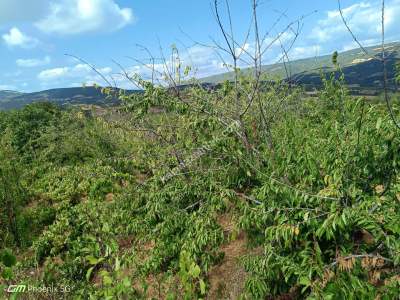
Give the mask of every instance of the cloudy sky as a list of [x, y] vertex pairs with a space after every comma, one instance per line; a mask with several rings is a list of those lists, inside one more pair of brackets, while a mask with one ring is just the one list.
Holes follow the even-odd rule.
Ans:
[[[224, 72], [226, 68], [219, 57], [226, 58], [223, 53], [217, 54], [213, 48], [204, 45], [212, 45], [214, 41], [222, 44], [223, 39], [218, 31], [209, 0], [37, 0], [33, 1], [21, 0], [0, 0], [0, 90], [5, 89], [24, 91], [35, 91], [52, 88], [78, 86], [95, 82], [105, 84], [88, 66], [65, 54], [75, 55], [91, 63], [108, 78], [114, 78], [118, 85], [129, 88], [129, 84], [119, 75], [120, 70], [115, 61], [131, 72], [138, 72], [144, 76], [148, 75], [148, 69], [136, 61], [147, 62], [148, 54], [137, 44], [145, 46], [156, 57], [167, 56], [173, 43], [180, 49], [180, 55], [184, 63], [192, 65], [198, 77]], [[304, 58], [344, 50], [353, 49], [355, 45], [342, 23], [337, 8], [337, 0], [262, 0], [259, 9], [260, 26], [262, 33], [270, 32], [266, 40], [266, 44], [279, 34], [281, 38], [266, 51], [263, 58], [265, 63], [273, 63], [280, 59], [281, 44], [289, 46], [294, 35], [294, 31], [288, 31], [282, 34], [288, 23], [301, 18], [300, 34], [289, 54], [290, 59]], [[342, 6], [345, 16], [354, 32], [365, 45], [373, 45], [379, 43], [380, 33], [380, 1], [368, 0], [364, 1], [342, 0]], [[250, 21], [250, 0], [231, 0], [231, 11], [237, 40], [250, 52], [252, 48], [252, 36], [245, 42], [246, 30]], [[400, 0], [388, 0], [386, 4], [386, 16], [387, 38], [390, 41], [400, 40]], [[293, 30], [298, 28], [296, 23]]]

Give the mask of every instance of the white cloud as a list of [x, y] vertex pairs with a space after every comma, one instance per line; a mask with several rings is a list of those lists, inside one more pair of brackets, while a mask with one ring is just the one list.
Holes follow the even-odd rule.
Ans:
[[23, 21], [35, 21], [42, 17], [45, 15], [49, 5], [49, 0], [0, 0], [0, 25], [5, 24]]
[[[228, 71], [226, 66], [224, 66], [219, 56], [218, 56], [213, 48], [197, 45], [186, 49], [180, 52], [180, 58], [181, 68], [182, 72], [186, 67], [191, 67], [191, 71], [188, 77], [195, 77], [200, 78], [219, 73]], [[127, 70], [130, 75], [139, 74], [143, 79], [151, 79], [153, 64], [145, 64], [143, 65], [138, 65], [128, 68]], [[155, 74], [158, 79], [162, 77], [160, 73], [168, 72], [167, 69], [172, 73], [173, 65], [171, 61], [168, 61], [164, 63], [161, 62], [154, 65]], [[159, 81], [163, 83], [163, 79]]]
[[[197, 45], [180, 52], [181, 67], [182, 71], [186, 66], [192, 67], [192, 71], [190, 75], [197, 78], [201, 78], [229, 71], [232, 71], [232, 66], [226, 66], [222, 59], [224, 59], [226, 64], [232, 64], [232, 60], [229, 56], [222, 52], [217, 55], [215, 48]], [[263, 44], [263, 49], [268, 46], [268, 50], [263, 58], [263, 64], [276, 63], [282, 58], [280, 42], [271, 38]], [[291, 50], [290, 55], [291, 59], [295, 59], [313, 56], [322, 49], [318, 46], [314, 45], [305, 47], [296, 47]], [[127, 68], [128, 75], [138, 74], [145, 79], [150, 79], [152, 75], [152, 64], [146, 64], [144, 65], [138, 65]], [[158, 73], [164, 73], [166, 68], [171, 69], [172, 65], [169, 61], [166, 64], [158, 63], [154, 65], [157, 78], [163, 77]], [[245, 53], [241, 53], [244, 61], [239, 61], [238, 66], [242, 69], [253, 65]], [[291, 43], [294, 36], [290, 33], [286, 33], [281, 35], [281, 42], [286, 44], [286, 49]], [[254, 52], [254, 42], [249, 42], [243, 45], [243, 48], [253, 54]], [[118, 83], [124, 82], [123, 76], [116, 77]], [[240, 48], [235, 49], [238, 53], [242, 52]], [[160, 83], [165, 83], [162, 79]]]
[[47, 56], [42, 59], [34, 59], [36, 58], [28, 59], [18, 59], [16, 60], [16, 64], [20, 67], [24, 67], [28, 68], [42, 66], [49, 64], [51, 62], [51, 58], [48, 56]]
[[62, 67], [58, 68], [48, 69], [40, 72], [38, 76], [39, 79], [43, 81], [48, 81], [61, 78], [66, 76], [68, 74], [69, 68], [67, 67]]
[[[371, 39], [361, 40], [360, 43], [365, 47], [367, 47], [377, 45], [381, 42], [381, 39], [377, 38], [375, 38]], [[342, 51], [346, 51], [354, 49], [359, 48], [359, 45], [354, 41], [345, 44], [341, 50]]]
[[11, 85], [0, 85], [0, 90], [15, 90], [16, 88], [15, 86]]
[[[342, 8], [344, 18], [353, 32], [359, 39], [364, 40], [375, 38], [381, 34], [381, 5], [380, 1], [372, 1], [370, 2], [362, 2], [351, 5], [351, 6]], [[350, 36], [344, 24], [340, 15], [339, 10], [335, 10], [326, 12], [326, 18], [319, 20], [316, 27], [312, 30], [310, 38], [318, 41], [319, 42], [327, 42], [337, 40], [345, 36]], [[386, 3], [385, 18], [385, 24], [387, 36], [398, 35], [395, 28], [399, 26], [398, 18], [393, 17], [400, 13], [400, 0], [393, 0]]]
[[[99, 83], [103, 83], [102, 78], [93, 71], [88, 65], [82, 64], [78, 64], [72, 67], [61, 67], [43, 70], [37, 76], [39, 80], [45, 83], [64, 83], [70, 81], [78, 82], [83, 83], [92, 83], [96, 82]], [[102, 74], [106, 76], [112, 74], [112, 69], [110, 67], [98, 68], [98, 71]]]
[[59, 1], [51, 3], [50, 10], [50, 14], [36, 23], [36, 26], [42, 31], [48, 33], [53, 33], [66, 35], [73, 34], [77, 34], [85, 32], [91, 32], [100, 30], [111, 31], [119, 29], [127, 25], [132, 22], [134, 18], [132, 10], [129, 8], [122, 8], [112, 0], [59, 0]]
[[13, 47], [32, 48], [36, 47], [39, 43], [39, 41], [35, 38], [29, 36], [20, 31], [17, 27], [14, 27], [10, 29], [9, 33], [3, 34], [2, 37], [5, 43], [9, 46]]
[[200, 78], [214, 74], [223, 72], [227, 70], [220, 58], [216, 53], [214, 49], [208, 47], [200, 46], [194, 46], [187, 49], [182, 55], [182, 60], [184, 65], [191, 66], [195, 71], [195, 76]]
[[[220, 59], [212, 48], [197, 45], [186, 49], [179, 52], [181, 68], [182, 74], [186, 67], [191, 67], [191, 72], [184, 78], [187, 79], [194, 77], [199, 78], [227, 71], [227, 68], [222, 63]], [[143, 61], [143, 64], [128, 66], [125, 70], [129, 76], [139, 75], [142, 79], [147, 80], [152, 79], [153, 67], [154, 69], [154, 78], [157, 84], [166, 84], [163, 74], [173, 73], [173, 63], [168, 59], [165, 63], [159, 61], [154, 64], [150, 63], [147, 61]], [[125, 74], [117, 73], [119, 74], [113, 74], [113, 78], [119, 87], [128, 89], [137, 88], [126, 78]]]
[[[262, 64], [273, 64], [278, 62], [282, 60], [283, 52], [282, 47], [287, 51], [293, 52], [294, 51], [296, 52], [293, 58], [301, 56], [300, 48], [296, 50], [292, 48], [296, 40], [296, 36], [293, 32], [286, 29], [285, 31], [281, 31], [274, 34], [266, 37], [262, 42], [260, 46], [262, 55]], [[255, 54], [256, 48], [255, 42], [249, 42], [240, 47], [235, 49], [237, 54], [241, 54], [239, 63], [239, 67], [244, 68], [251, 66], [252, 67], [254, 63], [253, 58]]]
[[299, 47], [295, 47], [292, 49], [291, 50], [288, 55], [290, 59], [290, 60], [294, 60], [312, 57], [318, 57], [321, 51], [321, 46], [317, 45], [313, 45], [311, 46]]

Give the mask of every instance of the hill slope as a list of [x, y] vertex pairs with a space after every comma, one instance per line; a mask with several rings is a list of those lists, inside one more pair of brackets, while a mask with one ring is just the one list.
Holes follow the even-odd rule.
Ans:
[[[93, 87], [77, 87], [73, 88], [61, 88], [32, 93], [23, 93], [12, 91], [0, 91], [0, 110], [7, 110], [20, 108], [30, 103], [41, 101], [48, 101], [62, 105], [96, 104], [102, 106], [113, 105], [119, 102], [117, 99], [108, 99], [102, 94], [100, 90]], [[359, 49], [355, 49], [340, 53], [338, 60], [345, 75], [346, 82], [355, 89], [364, 89], [378, 90], [382, 88], [382, 64], [377, 58], [381, 55], [379, 45], [366, 48], [371, 56], [366, 55]], [[331, 60], [331, 55], [327, 55], [318, 57], [296, 60], [286, 64], [290, 74], [290, 80], [307, 88], [312, 88], [317, 87], [321, 84], [320, 71], [328, 72], [332, 70], [333, 66]], [[400, 59], [400, 42], [387, 44], [387, 60], [388, 76], [391, 87], [394, 87], [395, 65]], [[268, 65], [262, 67], [263, 71], [274, 77], [287, 78], [285, 66], [282, 62], [278, 64]], [[233, 73], [229, 72], [199, 79], [201, 83], [213, 85], [224, 81], [233, 79]], [[244, 74], [251, 74], [253, 68], [243, 69]]]
[[[343, 70], [347, 83], [353, 85], [357, 85], [361, 87], [380, 88], [382, 85], [382, 64], [376, 59], [371, 58], [374, 57], [378, 58], [381, 54], [379, 45], [366, 48], [370, 54], [369, 57], [359, 49], [354, 49], [340, 53], [338, 60]], [[292, 76], [292, 80], [300, 84], [317, 86], [321, 83], [320, 74], [321, 69], [328, 71], [332, 69], [331, 55], [324, 55], [324, 56], [302, 59], [293, 61], [287, 64], [288, 69]], [[390, 79], [394, 78], [395, 64], [400, 58], [400, 42], [387, 44], [387, 54], [388, 60], [387, 65]], [[267, 65], [262, 67], [263, 71], [268, 73], [272, 76], [282, 78], [286, 78], [285, 66], [282, 62], [277, 64]], [[204, 78], [200, 81], [211, 83], [218, 83], [225, 80], [229, 80], [233, 78], [233, 72], [220, 74]], [[242, 70], [245, 74], [252, 72], [252, 68]]]
[[15, 97], [16, 97], [23, 94], [23, 93], [15, 91], [7, 90], [0, 90], [0, 99], [3, 99], [4, 102], [5, 99], [9, 99]]
[[117, 104], [117, 99], [106, 99], [105, 95], [102, 94], [100, 90], [94, 87], [75, 87], [73, 88], [66, 88], [52, 89], [39, 92], [29, 93], [22, 93], [11, 91], [0, 91], [0, 110], [7, 110], [20, 108], [26, 105], [26, 104], [43, 101], [49, 101], [63, 106], [67, 105], [90, 104], [103, 105], [101, 106]]

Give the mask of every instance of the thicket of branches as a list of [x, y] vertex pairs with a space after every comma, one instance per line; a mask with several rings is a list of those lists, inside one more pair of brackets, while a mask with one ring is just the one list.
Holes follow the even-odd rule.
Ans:
[[[178, 49], [173, 47], [169, 59], [161, 52], [161, 62], [144, 47], [150, 62], [140, 62], [149, 69], [151, 76], [145, 79], [130, 73], [121, 66], [122, 75], [136, 86], [143, 89], [143, 94], [117, 94], [123, 103], [118, 114], [113, 110], [109, 116], [87, 116], [78, 110], [62, 111], [51, 105], [43, 104], [29, 106], [20, 111], [1, 115], [0, 130], [1, 134], [0, 163], [0, 200], [6, 209], [1, 211], [0, 246], [18, 249], [18, 263], [9, 264], [10, 252], [0, 255], [5, 283], [27, 282], [38, 285], [73, 286], [72, 296], [78, 299], [129, 299], [153, 297], [159, 299], [226, 299], [394, 299], [400, 291], [400, 183], [399, 179], [400, 141], [397, 126], [398, 106], [390, 101], [390, 94], [384, 90], [384, 103], [373, 104], [362, 98], [349, 95], [337, 53], [332, 56], [333, 72], [322, 75], [323, 86], [316, 98], [309, 98], [291, 82], [289, 52], [300, 32], [304, 16], [290, 23], [276, 37], [271, 37], [272, 27], [264, 33], [260, 27], [257, 0], [251, 2], [251, 23], [242, 41], [236, 38], [229, 2], [214, 0], [213, 10], [224, 44], [213, 41], [211, 47], [220, 53], [225, 65], [233, 71], [234, 79], [209, 90], [190, 78], [193, 70], [182, 60]], [[288, 80], [273, 80], [263, 73], [263, 58], [274, 42], [280, 42]], [[242, 246], [232, 266], [223, 275], [229, 286], [215, 282], [216, 268], [225, 266], [233, 244]], [[382, 57], [383, 83], [387, 84], [384, 31], [382, 27]], [[26, 236], [27, 223], [40, 215], [33, 236]], [[286, 47], [279, 40], [288, 31], [294, 39]], [[243, 64], [253, 67], [251, 74], [240, 69]], [[339, 2], [343, 22], [358, 43], [343, 15]], [[104, 93], [115, 94], [114, 88], [105, 88]], [[384, 27], [384, 1], [381, 21]], [[10, 194], [19, 201], [10, 202]], [[253, 44], [250, 51], [244, 44]], [[183, 89], [181, 84], [192, 83]], [[61, 293], [58, 297], [72, 297]], [[46, 206], [48, 212], [40, 214]]]

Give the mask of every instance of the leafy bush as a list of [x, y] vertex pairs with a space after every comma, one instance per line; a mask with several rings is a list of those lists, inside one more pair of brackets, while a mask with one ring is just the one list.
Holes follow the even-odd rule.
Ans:
[[[86, 117], [77, 110], [60, 111], [45, 105], [7, 114], [1, 118], [0, 128], [4, 133], [0, 150], [0, 170], [4, 180], [0, 182], [0, 200], [6, 204], [0, 232], [3, 246], [19, 248], [23, 261], [15, 267], [16, 280], [26, 280], [36, 284], [73, 286], [71, 297], [76, 299], [197, 298], [211, 297], [216, 294], [215, 274], [234, 261], [238, 274], [221, 274], [229, 278], [239, 275], [231, 289], [239, 291], [245, 299], [394, 299], [399, 292], [400, 223], [399, 138], [384, 105], [349, 96], [336, 58], [334, 72], [323, 79], [323, 87], [317, 98], [308, 98], [301, 89], [265, 78], [266, 85], [258, 86], [251, 77], [239, 74], [240, 94], [229, 81], [212, 91], [195, 85], [179, 92], [137, 79], [146, 91], [142, 94], [120, 94], [124, 104], [117, 117]], [[28, 276], [35, 266], [40, 266], [40, 275]], [[256, 95], [249, 106], [249, 95]], [[238, 117], [237, 109], [247, 112]], [[29, 135], [21, 128], [31, 128]]]
[[3, 247], [15, 243], [20, 246], [22, 246], [21, 231], [18, 225], [18, 220], [21, 209], [26, 204], [27, 200], [26, 191], [21, 181], [22, 175], [21, 167], [17, 156], [11, 144], [11, 134], [7, 130], [0, 140], [0, 204], [2, 208], [0, 212], [0, 222], [1, 226], [0, 235], [0, 245]]
[[8, 126], [12, 131], [12, 143], [18, 153], [24, 156], [25, 159], [32, 159], [34, 155], [35, 150], [38, 146], [35, 141], [47, 126], [50, 126], [53, 122], [57, 121], [60, 115], [60, 110], [55, 105], [44, 102], [42, 103], [38, 103], [27, 105], [22, 110], [11, 112], [8, 122]]

